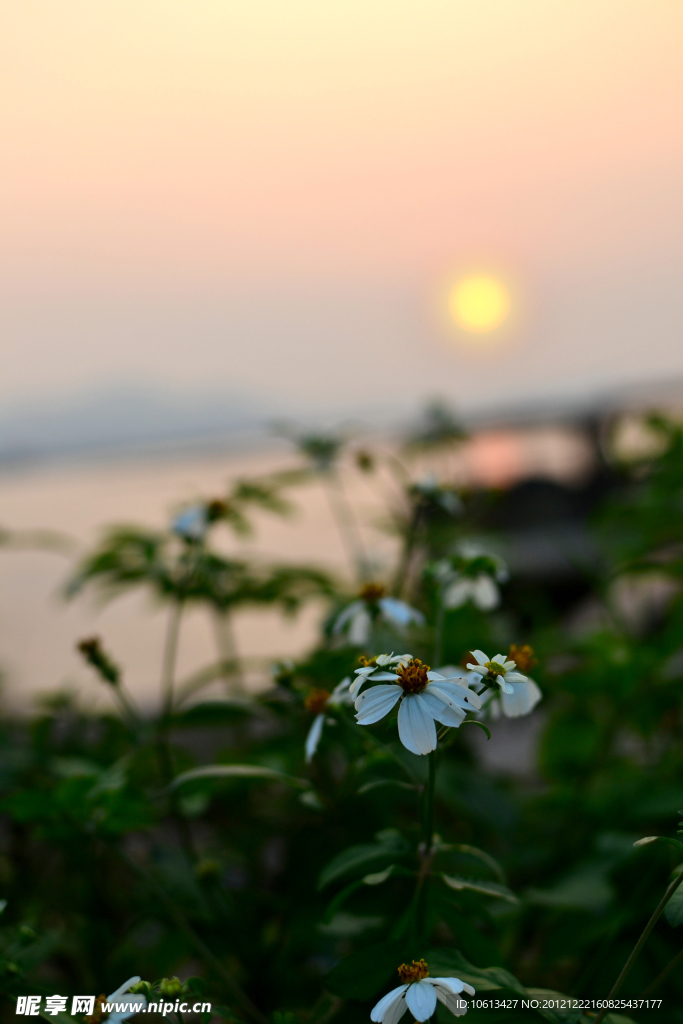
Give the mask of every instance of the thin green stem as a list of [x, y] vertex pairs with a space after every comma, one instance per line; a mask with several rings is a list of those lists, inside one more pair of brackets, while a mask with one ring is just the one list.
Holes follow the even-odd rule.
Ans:
[[344, 546], [355, 573], [363, 580], [369, 579], [369, 565], [357, 522], [353, 513], [353, 509], [346, 496], [341, 479], [337, 472], [331, 470], [327, 475], [327, 483], [326, 490], [331, 511]]
[[167, 719], [173, 711], [175, 670], [176, 665], [182, 616], [185, 604], [181, 598], [172, 603], [168, 621], [162, 658], [161, 679], [162, 718]]
[[445, 615], [445, 608], [443, 592], [443, 587], [439, 585], [437, 603], [437, 611], [435, 629], [433, 661], [434, 667], [438, 667], [442, 665], [443, 655], [443, 639]]
[[434, 828], [434, 802], [437, 764], [436, 760], [437, 756], [436, 749], [428, 755], [428, 781], [424, 796], [423, 837], [425, 851], [425, 855], [429, 855], [432, 848]]
[[[608, 998], [615, 996], [619, 991], [623, 983], [630, 972], [637, 958], [645, 944], [657, 921], [663, 912], [667, 904], [683, 880], [683, 870], [670, 884], [649, 920], [617, 979], [609, 993]], [[604, 1007], [595, 1019], [593, 1024], [601, 1024], [609, 1010], [609, 1007]]]
[[[416, 786], [422, 789], [422, 785], [417, 777], [409, 767], [392, 749], [381, 742], [372, 732], [368, 727], [362, 727], [366, 730], [363, 735], [376, 747], [381, 750], [395, 761]], [[344, 712], [340, 716], [346, 725], [357, 735], [356, 728], [354, 724]]]
[[152, 874], [129, 858], [124, 852], [117, 848], [118, 856], [124, 861], [131, 871], [144, 880], [155, 893], [171, 918], [186, 936], [208, 968], [216, 974], [222, 981], [230, 995], [257, 1024], [267, 1024], [267, 1018], [253, 1003], [237, 982], [204, 942], [169, 895], [157, 881]]
[[642, 992], [641, 997], [646, 997], [656, 990], [674, 968], [680, 964], [683, 959], [683, 948], [669, 963], [660, 973], [652, 983]]

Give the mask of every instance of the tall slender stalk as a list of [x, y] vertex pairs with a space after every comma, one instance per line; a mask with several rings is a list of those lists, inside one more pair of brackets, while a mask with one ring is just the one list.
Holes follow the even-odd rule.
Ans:
[[439, 583], [437, 601], [437, 608], [434, 643], [433, 664], [435, 668], [442, 665], [443, 655], [443, 638], [445, 615], [445, 610], [443, 586]]
[[254, 1004], [229, 972], [208, 947], [194, 929], [183, 913], [152, 874], [125, 854], [120, 848], [116, 848], [117, 854], [133, 872], [143, 879], [154, 891], [171, 918], [186, 936], [208, 968], [221, 979], [231, 997], [257, 1024], [267, 1024], [267, 1018]]
[[363, 580], [368, 579], [370, 569], [368, 560], [357, 523], [351, 506], [346, 497], [341, 479], [337, 471], [331, 470], [326, 473], [326, 491], [330, 508], [342, 541], [354, 571]]
[[660, 973], [650, 985], [645, 988], [641, 994], [641, 998], [646, 997], [656, 990], [674, 968], [678, 966], [683, 960], [683, 950], [682, 948]]
[[242, 690], [243, 684], [241, 664], [230, 610], [216, 611], [213, 617], [215, 635], [220, 660], [226, 667], [222, 677], [227, 684], [235, 683], [237, 690]]
[[428, 780], [424, 796], [423, 829], [423, 838], [425, 851], [425, 855], [429, 855], [432, 849], [434, 828], [434, 806], [435, 788], [437, 764], [437, 751], [435, 750], [428, 755]]
[[[649, 920], [608, 995], [608, 999], [616, 995], [630, 972], [637, 958], [645, 944], [657, 921], [663, 912], [667, 904], [683, 880], [683, 870], [670, 884]], [[595, 1019], [593, 1024], [601, 1024], [609, 1010], [609, 1006], [603, 1008]]]
[[162, 719], [167, 719], [171, 714], [173, 709], [175, 672], [177, 657], [181, 622], [184, 609], [184, 601], [180, 598], [172, 602], [167, 626], [162, 659], [161, 678], [161, 709]]

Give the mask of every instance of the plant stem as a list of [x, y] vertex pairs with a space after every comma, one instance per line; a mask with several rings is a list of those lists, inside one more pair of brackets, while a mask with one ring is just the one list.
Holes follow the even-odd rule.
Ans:
[[[608, 999], [617, 994], [633, 966], [655, 925], [664, 910], [666, 905], [677, 889], [683, 881], [683, 870], [670, 884], [649, 920], [617, 979], [609, 993]], [[595, 1019], [593, 1024], [601, 1024], [609, 1010], [609, 1006], [603, 1008]]]
[[208, 968], [220, 977], [231, 996], [257, 1024], [268, 1024], [266, 1016], [257, 1008], [228, 971], [204, 942], [153, 875], [132, 860], [120, 850], [116, 850], [119, 856], [133, 872], [143, 879], [154, 891], [162, 904], [180, 929], [184, 933]]
[[346, 497], [340, 476], [334, 471], [330, 471], [327, 475], [326, 491], [330, 508], [342, 541], [354, 570], [363, 581], [369, 579], [369, 565], [360, 534], [360, 530], [353, 514], [352, 508]]
[[433, 663], [435, 668], [442, 665], [443, 651], [443, 638], [445, 614], [445, 606], [443, 596], [443, 587], [439, 584], [438, 593], [438, 598], [434, 644]]
[[392, 588], [393, 596], [400, 598], [407, 578], [417, 540], [418, 532], [422, 516], [422, 511], [419, 503], [416, 504], [404, 537], [404, 543], [399, 563]]
[[181, 621], [184, 608], [184, 603], [182, 599], [173, 601], [168, 620], [162, 662], [161, 676], [162, 718], [167, 719], [173, 711], [175, 670]]
[[437, 753], [435, 749], [428, 756], [428, 766], [429, 772], [427, 785], [424, 797], [423, 838], [425, 850], [425, 855], [428, 856], [432, 848], [434, 827], [434, 803], [435, 787], [437, 763], [436, 762]]
[[656, 990], [663, 980], [666, 978], [673, 968], [677, 966], [683, 959], [683, 948], [669, 963], [660, 973], [652, 983], [642, 992], [641, 997], [645, 997]]

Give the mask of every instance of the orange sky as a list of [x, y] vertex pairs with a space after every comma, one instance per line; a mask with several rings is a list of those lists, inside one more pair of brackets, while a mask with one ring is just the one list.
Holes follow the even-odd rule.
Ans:
[[[284, 388], [303, 398], [331, 387], [337, 400], [359, 375], [349, 363], [361, 358], [374, 386], [408, 373], [417, 392], [469, 390], [483, 366], [497, 395], [538, 375], [546, 389], [563, 389], [569, 373], [594, 387], [682, 371], [680, 291], [683, 217], [683, 6], [676, 0], [241, 0], [25, 0], [3, 4], [0, 37], [0, 131], [2, 138], [0, 325], [4, 337], [0, 389], [3, 398], [82, 388], [111, 376], [195, 387], [222, 386], [267, 393]], [[514, 345], [481, 359], [444, 343], [435, 320], [436, 289], [449, 269], [474, 264], [503, 269], [519, 282], [528, 313]]]

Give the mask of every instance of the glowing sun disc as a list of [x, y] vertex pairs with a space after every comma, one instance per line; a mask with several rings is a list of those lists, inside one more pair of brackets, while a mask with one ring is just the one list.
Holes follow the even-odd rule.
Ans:
[[462, 278], [454, 285], [449, 294], [449, 309], [454, 320], [463, 330], [473, 333], [482, 334], [495, 330], [507, 317], [510, 310], [510, 295], [504, 284], [494, 277], [486, 274], [473, 274]]

